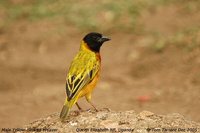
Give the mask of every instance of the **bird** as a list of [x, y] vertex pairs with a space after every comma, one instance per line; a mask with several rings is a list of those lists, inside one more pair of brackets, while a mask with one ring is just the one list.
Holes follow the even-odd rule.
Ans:
[[103, 43], [107, 41], [112, 40], [111, 39], [98, 32], [91, 32], [84, 36], [84, 37], [81, 41], [79, 52], [77, 53], [75, 57], [72, 61], [70, 66], [68, 72], [66, 79], [66, 98], [60, 114], [60, 117], [61, 121], [67, 120], [70, 110], [75, 103], [79, 110], [82, 110], [78, 103], [78, 99], [82, 97], [85, 97], [88, 103], [97, 111], [98, 111], [91, 101], [91, 96], [94, 89], [96, 85], [100, 75], [101, 66], [101, 62], [100, 49]]

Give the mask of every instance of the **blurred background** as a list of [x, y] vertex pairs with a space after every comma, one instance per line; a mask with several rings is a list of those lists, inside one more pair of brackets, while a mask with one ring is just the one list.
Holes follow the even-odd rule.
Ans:
[[[156, 0], [152, 1], [148, 0], [140, 0], [136, 1], [130, 0], [102, 0], [100, 1], [88, 0], [5, 0], [0, 0], [0, 107], [0, 123], [1, 127], [19, 127], [32, 121], [39, 118], [44, 117], [55, 112], [60, 112], [65, 98], [65, 78], [71, 61], [79, 49], [80, 41], [87, 32], [95, 31], [100, 32], [112, 38], [112, 40], [104, 45], [101, 50], [102, 58], [102, 68], [101, 79], [94, 92], [92, 100], [95, 105], [99, 108], [107, 107], [117, 111], [134, 110], [138, 112], [145, 110], [160, 114], [179, 113], [183, 115], [188, 119], [195, 121], [200, 122], [200, 56], [200, 1], [196, 0]], [[90, 108], [84, 98], [79, 101], [84, 109]], [[78, 110], [74, 105], [73, 110]]]

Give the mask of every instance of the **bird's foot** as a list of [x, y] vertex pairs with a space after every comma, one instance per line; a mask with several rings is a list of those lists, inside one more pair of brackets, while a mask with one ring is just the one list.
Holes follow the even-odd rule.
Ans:
[[101, 111], [105, 111], [103, 110], [110, 112], [112, 110], [108, 108], [102, 108]]
[[94, 112], [99, 112], [99, 110], [95, 108], [91, 108], [86, 110], [88, 111], [86, 112], [96, 113]]
[[81, 112], [79, 110], [75, 110], [73, 113], [73, 116], [77, 116], [80, 115]]

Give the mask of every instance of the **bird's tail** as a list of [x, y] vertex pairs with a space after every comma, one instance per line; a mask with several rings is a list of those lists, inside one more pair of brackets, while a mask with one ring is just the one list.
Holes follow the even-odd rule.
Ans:
[[60, 119], [63, 121], [66, 119], [69, 114], [71, 107], [72, 107], [71, 102], [69, 102], [66, 98], [66, 100], [61, 111], [60, 115]]

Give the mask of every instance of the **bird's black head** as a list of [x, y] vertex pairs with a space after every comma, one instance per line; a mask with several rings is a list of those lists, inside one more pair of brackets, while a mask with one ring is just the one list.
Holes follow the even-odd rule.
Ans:
[[108, 37], [106, 37], [99, 33], [94, 32], [90, 32], [92, 33], [87, 34], [83, 39], [86, 44], [87, 42], [88, 47], [93, 51], [95, 52], [99, 52], [100, 51], [100, 47], [101, 47], [103, 43], [110, 40]]

